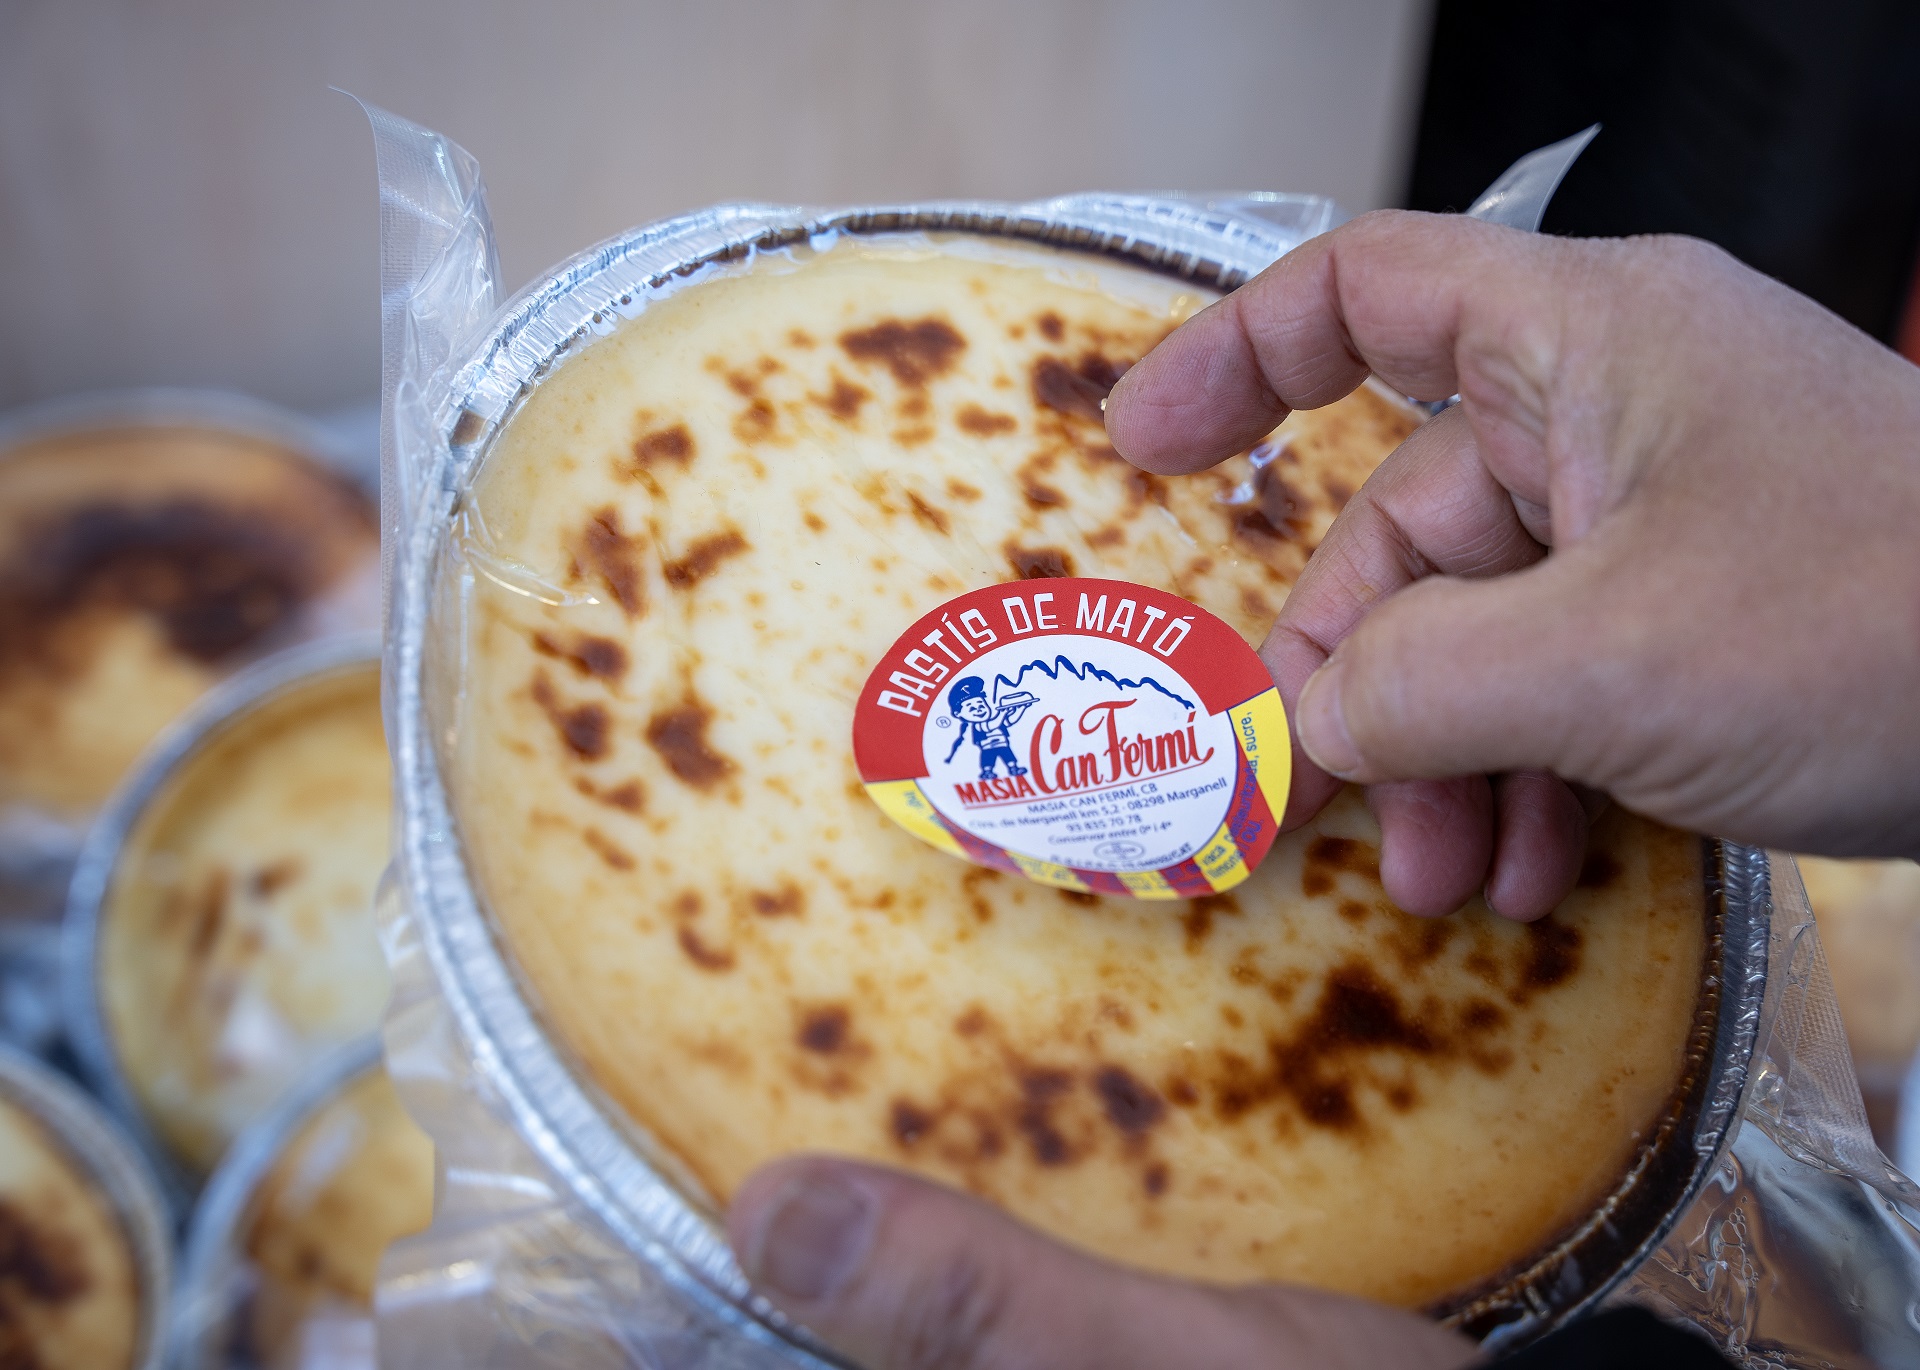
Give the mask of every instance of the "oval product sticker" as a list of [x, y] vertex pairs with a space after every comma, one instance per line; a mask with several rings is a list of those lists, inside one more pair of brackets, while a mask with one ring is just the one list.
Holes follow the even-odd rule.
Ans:
[[952, 855], [1069, 890], [1155, 899], [1189, 898], [1227, 890], [1246, 879], [1272, 846], [1290, 783], [1290, 742], [1282, 701], [1258, 655], [1228, 625], [1177, 595], [1122, 581], [1053, 577], [986, 587], [951, 599], [909, 627], [872, 670], [855, 708], [854, 757], [867, 791], [886, 814], [914, 836]]

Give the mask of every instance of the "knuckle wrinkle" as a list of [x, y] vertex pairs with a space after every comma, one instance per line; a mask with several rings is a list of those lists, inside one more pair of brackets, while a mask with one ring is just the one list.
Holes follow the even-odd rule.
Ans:
[[892, 1352], [885, 1363], [893, 1370], [984, 1370], [997, 1362], [992, 1352], [1011, 1300], [1002, 1272], [972, 1252], [962, 1251], [947, 1257], [935, 1271], [915, 1281], [900, 1304], [893, 1328]]

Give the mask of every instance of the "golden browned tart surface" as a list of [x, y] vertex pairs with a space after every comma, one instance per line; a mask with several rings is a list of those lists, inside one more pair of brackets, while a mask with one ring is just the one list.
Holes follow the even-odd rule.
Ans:
[[1474, 1285], [1548, 1245], [1609, 1192], [1675, 1097], [1701, 986], [1705, 913], [1698, 841], [1616, 813], [1600, 824], [1581, 888], [1549, 920], [1522, 928], [1480, 907], [1427, 923], [1396, 912], [1377, 878], [1378, 829], [1353, 794], [1289, 837], [1232, 894], [1171, 905], [1063, 892], [955, 861], [894, 827], [863, 794], [850, 752], [852, 708], [869, 669], [905, 626], [959, 591], [1023, 577], [1074, 574], [1144, 581], [1199, 602], [1257, 644], [1335, 513], [1418, 418], [1374, 388], [1290, 420], [1265, 444], [1199, 476], [1161, 480], [1124, 464], [1106, 443], [1098, 404], [1118, 374], [1206, 299], [1191, 288], [1120, 266], [973, 241], [916, 247], [856, 241], [686, 288], [555, 369], [514, 416], [490, 453], [465, 512], [464, 696], [448, 761], [463, 839], [488, 904], [541, 1014], [581, 1068], [654, 1139], [668, 1168], [720, 1201], [770, 1157], [816, 1147], [904, 1165], [979, 1193], [1054, 1234], [1143, 1267], [1222, 1281], [1285, 1278], [1416, 1305]]
[[192, 1170], [209, 1170], [233, 1136], [305, 1067], [336, 1045], [373, 1029], [385, 1002], [388, 978], [373, 926], [372, 895], [388, 854], [389, 773], [379, 708], [378, 669], [372, 663], [295, 685], [227, 725], [165, 782], [136, 822], [118, 862], [101, 915], [97, 961], [100, 996], [114, 1052], [157, 1133]]
[[377, 520], [364, 495], [310, 461], [260, 440], [199, 428], [128, 428], [40, 438], [0, 452], [0, 809], [19, 803], [75, 819], [95, 809], [151, 738], [232, 665], [322, 619], [365, 619], [377, 582]]
[[248, 1314], [246, 1336], [260, 1364], [309, 1364], [294, 1353], [317, 1321], [330, 1324], [325, 1335], [337, 1343], [354, 1341], [353, 1334], [342, 1335], [341, 1323], [357, 1323], [362, 1338], [369, 1337], [373, 1291], [379, 1263], [390, 1242], [424, 1229], [432, 1218], [433, 1156], [431, 1143], [406, 1114], [384, 1070], [376, 1070], [359, 1077], [304, 1125], [260, 1184], [250, 1204], [241, 1241], [259, 1279]]
[[141, 1319], [141, 1298], [130, 1241], [105, 1196], [37, 1119], [10, 1099], [0, 1099], [0, 1364], [14, 1370], [122, 1370], [133, 1363]]

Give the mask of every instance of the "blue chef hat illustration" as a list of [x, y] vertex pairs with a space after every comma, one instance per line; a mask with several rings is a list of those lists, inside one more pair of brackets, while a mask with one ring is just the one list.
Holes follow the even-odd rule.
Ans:
[[967, 676], [962, 678], [950, 689], [948, 697], [950, 710], [955, 716], [959, 716], [963, 705], [968, 699], [985, 697], [986, 691], [984, 681], [979, 676]]

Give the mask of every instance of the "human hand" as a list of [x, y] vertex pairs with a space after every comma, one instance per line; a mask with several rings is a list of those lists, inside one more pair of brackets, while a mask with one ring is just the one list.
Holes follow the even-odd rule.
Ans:
[[1290, 596], [1261, 651], [1296, 724], [1295, 782], [1284, 824], [1304, 823], [1348, 780], [1364, 783], [1383, 830], [1382, 881], [1406, 911], [1445, 914], [1482, 889], [1496, 912], [1527, 920], [1549, 912], [1576, 881], [1595, 790], [1644, 815], [1734, 840], [1837, 855], [1916, 854], [1920, 832], [1920, 371], [1805, 298], [1693, 240], [1565, 241], [1451, 218], [1382, 211], [1308, 243], [1173, 333], [1125, 376], [1107, 403], [1108, 434], [1125, 457], [1161, 475], [1195, 472], [1260, 439], [1291, 409], [1329, 404], [1372, 374], [1415, 399], [1463, 398], [1391, 455], [1338, 518]]
[[749, 1278], [780, 1309], [869, 1370], [1128, 1370], [1179, 1366], [1186, 1370], [1344, 1370], [1444, 1370], [1469, 1363], [1477, 1353], [1473, 1343], [1413, 1314], [1335, 1295], [1275, 1285], [1225, 1289], [1182, 1283], [1116, 1267], [1053, 1242], [974, 1199], [895, 1170], [825, 1157], [797, 1157], [764, 1167], [743, 1186], [727, 1216], [731, 1241]]

